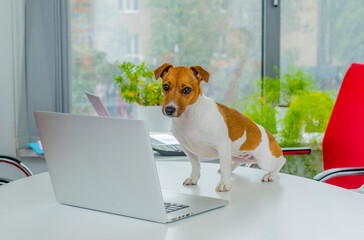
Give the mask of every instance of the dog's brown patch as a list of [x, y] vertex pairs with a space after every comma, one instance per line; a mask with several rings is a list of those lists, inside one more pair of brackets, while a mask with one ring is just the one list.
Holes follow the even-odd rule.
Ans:
[[257, 125], [250, 119], [236, 110], [228, 107], [219, 103], [216, 103], [220, 112], [224, 119], [226, 125], [228, 129], [229, 138], [230, 138], [232, 142], [240, 138], [244, 135], [244, 132], [246, 132], [246, 141], [241, 145], [240, 150], [243, 151], [248, 151], [253, 150], [260, 144], [261, 140], [261, 132]]
[[277, 158], [283, 155], [283, 153], [280, 147], [276, 141], [274, 137], [270, 132], [265, 129], [266, 132], [268, 137], [269, 143], [269, 147], [271, 151], [273, 156], [277, 157]]

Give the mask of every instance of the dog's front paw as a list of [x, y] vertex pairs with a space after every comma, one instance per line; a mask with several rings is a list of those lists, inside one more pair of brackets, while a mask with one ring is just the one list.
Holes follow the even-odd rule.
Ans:
[[196, 185], [198, 181], [198, 178], [188, 177], [190, 178], [188, 178], [184, 181], [183, 185]]
[[228, 183], [224, 181], [220, 181], [217, 185], [215, 190], [217, 191], [215, 192], [225, 192], [230, 190], [230, 183]]

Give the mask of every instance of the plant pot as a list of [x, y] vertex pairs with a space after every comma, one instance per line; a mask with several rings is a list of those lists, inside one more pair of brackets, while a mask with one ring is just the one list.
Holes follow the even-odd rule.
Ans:
[[137, 105], [137, 113], [138, 119], [143, 120], [147, 123], [148, 128], [150, 132], [170, 132], [171, 130], [171, 118], [170, 118], [166, 116], [162, 113], [162, 106], [145, 106]]

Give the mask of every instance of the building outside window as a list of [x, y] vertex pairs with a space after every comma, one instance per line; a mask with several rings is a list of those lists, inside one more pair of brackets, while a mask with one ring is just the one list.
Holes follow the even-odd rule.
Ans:
[[139, 11], [139, 0], [118, 0], [118, 9], [124, 13], [134, 13]]

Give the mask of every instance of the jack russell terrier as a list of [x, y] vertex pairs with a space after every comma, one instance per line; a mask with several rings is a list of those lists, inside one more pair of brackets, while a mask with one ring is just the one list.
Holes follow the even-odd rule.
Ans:
[[175, 67], [171, 64], [165, 63], [154, 71], [155, 79], [163, 78], [162, 84], [164, 99], [164, 104], [162, 110], [164, 115], [172, 118], [172, 132], [180, 144], [182, 149], [191, 161], [192, 169], [190, 176], [184, 181], [183, 185], [196, 185], [200, 176], [200, 165], [199, 158], [215, 159], [220, 158], [220, 168], [221, 178], [216, 187], [216, 191], [220, 192], [229, 191], [231, 186], [231, 172], [243, 163], [256, 163], [264, 170], [269, 172], [262, 177], [262, 182], [271, 182], [278, 173], [286, 161], [278, 144], [271, 133], [264, 128], [236, 110], [218, 103], [204, 95], [200, 86], [201, 81], [209, 82], [210, 74], [200, 66], [184, 67]]

